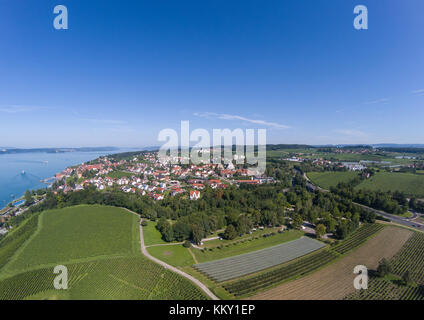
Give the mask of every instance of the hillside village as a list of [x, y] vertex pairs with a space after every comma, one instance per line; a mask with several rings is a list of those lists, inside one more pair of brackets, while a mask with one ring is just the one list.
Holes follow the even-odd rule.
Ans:
[[226, 165], [219, 164], [183, 165], [173, 165], [159, 160], [156, 152], [146, 152], [125, 160], [116, 160], [112, 157], [102, 157], [91, 163], [70, 167], [55, 175], [56, 181], [51, 188], [56, 193], [61, 189], [64, 193], [81, 190], [91, 185], [100, 190], [104, 190], [108, 188], [117, 188], [126, 193], [137, 193], [144, 196], [148, 196], [155, 200], [161, 200], [168, 196], [185, 195], [194, 201], [201, 197], [201, 191], [207, 187], [214, 189], [224, 189], [233, 184], [260, 184], [274, 182], [274, 179], [266, 177], [262, 175], [258, 176], [254, 170], [238, 168], [231, 162]]

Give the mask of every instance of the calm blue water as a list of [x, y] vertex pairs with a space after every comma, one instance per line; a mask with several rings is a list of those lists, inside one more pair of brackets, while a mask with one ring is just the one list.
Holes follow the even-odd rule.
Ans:
[[[36, 153], [14, 154], [6, 154], [0, 155], [0, 208], [4, 207], [11, 201], [23, 195], [27, 189], [36, 189], [48, 187], [47, 185], [40, 182], [40, 180], [48, 178], [70, 166], [98, 158], [100, 156], [109, 154], [130, 151], [134, 149], [120, 149], [116, 151], [98, 152], [79, 152], [57, 153]], [[25, 174], [21, 174], [24, 169]]]

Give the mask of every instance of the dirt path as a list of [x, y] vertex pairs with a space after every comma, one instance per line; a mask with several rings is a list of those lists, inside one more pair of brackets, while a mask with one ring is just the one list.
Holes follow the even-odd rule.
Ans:
[[192, 256], [195, 263], [196, 264], [198, 264], [198, 262], [195, 256], [189, 247], [188, 250], [191, 255]]
[[196, 285], [208, 296], [213, 300], [219, 300], [204, 284], [197, 279], [190, 275], [170, 265], [169, 265], [162, 261], [150, 255], [146, 249], [146, 247], [144, 244], [143, 232], [142, 227], [140, 222], [140, 240], [141, 250], [144, 255], [149, 259], [158, 264], [159, 264], [165, 268], [174, 272], [186, 278], [192, 282]]
[[403, 228], [391, 227], [386, 227], [376, 235], [359, 248], [340, 260], [308, 276], [281, 285], [253, 296], [249, 299], [262, 300], [335, 300], [342, 299], [349, 294], [355, 291], [353, 285], [353, 281], [356, 275], [352, 273], [355, 265], [364, 265], [370, 270], [375, 270], [379, 261], [383, 258], [390, 259], [398, 252], [413, 233]]

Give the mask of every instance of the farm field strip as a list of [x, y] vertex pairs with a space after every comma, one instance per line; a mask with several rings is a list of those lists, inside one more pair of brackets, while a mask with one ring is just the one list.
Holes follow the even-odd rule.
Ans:
[[199, 264], [193, 266], [197, 269], [211, 278], [219, 282], [225, 281], [231, 279], [259, 271], [271, 267], [275, 266], [308, 254], [321, 248], [325, 245], [307, 237], [302, 237], [302, 238], [269, 248], [237, 256]]
[[402, 286], [397, 286], [391, 282], [385, 279], [374, 278], [369, 281], [367, 290], [362, 290], [353, 293], [344, 298], [347, 300], [424, 300], [424, 288], [421, 286], [416, 287]]
[[413, 234], [411, 231], [395, 227], [386, 227], [362, 246], [350, 254], [345, 256], [336, 262], [318, 271], [307, 276], [281, 285], [253, 296], [252, 299], [262, 299], [305, 300], [327, 300], [342, 299], [356, 290], [353, 286], [353, 281], [356, 275], [353, 272], [354, 267], [358, 265], [364, 265], [370, 270], [374, 270], [382, 258], [390, 259], [396, 254]]
[[407, 270], [410, 273], [412, 280], [423, 285], [424, 285], [424, 234], [416, 232], [399, 252], [393, 259], [391, 263], [393, 272], [399, 276], [402, 276]]
[[330, 187], [335, 186], [341, 182], [347, 182], [353, 179], [358, 176], [358, 173], [353, 171], [343, 171], [339, 172], [335, 171], [313, 172], [307, 172], [307, 177], [315, 184], [325, 189], [330, 189]]
[[[374, 176], [361, 182], [355, 189], [371, 190], [376, 191], [399, 191], [411, 196], [420, 197], [424, 197], [424, 175], [422, 174], [403, 173], [393, 172], [377, 172]], [[325, 189], [330, 189], [330, 187], [334, 187], [341, 182], [347, 182], [358, 176], [357, 172], [350, 171], [344, 172], [333, 171], [315, 172], [312, 171], [307, 173], [308, 178], [315, 184]]]
[[395, 191], [397, 190], [403, 192], [408, 195], [420, 197], [424, 197], [424, 175], [415, 174], [409, 173], [397, 173], [382, 172], [374, 174], [375, 175], [359, 184], [355, 189], [362, 189], [388, 191]]
[[[69, 294], [71, 299], [185, 299], [189, 300], [206, 299], [203, 293], [189, 281], [142, 257], [130, 257], [126, 258], [116, 258], [68, 265], [69, 275]], [[25, 272], [4, 280], [0, 282], [0, 300], [15, 300], [27, 298], [53, 289], [53, 280], [56, 275], [53, 272], [53, 268], [45, 268], [41, 269]]]
[[26, 241], [30, 239], [32, 235], [36, 232], [38, 226], [39, 218], [39, 214], [35, 214], [15, 230], [10, 233], [7, 237], [0, 241], [0, 270], [7, 265], [19, 249]]
[[337, 258], [337, 255], [329, 250], [324, 249], [307, 257], [302, 258], [297, 261], [288, 264], [271, 271], [248, 278], [224, 285], [224, 287], [227, 291], [236, 296], [242, 296], [273, 285], [273, 284], [287, 280], [296, 276], [302, 276], [321, 267]]
[[375, 233], [384, 228], [383, 224], [379, 224], [373, 223], [375, 224], [366, 224], [362, 227], [356, 232], [355, 232], [353, 236], [349, 237], [340, 244], [331, 249], [340, 254], [344, 254], [357, 247], [363, 243], [371, 236]]
[[310, 273], [324, 266], [339, 257], [341, 253], [345, 253], [354, 249], [363, 244], [369, 238], [385, 227], [379, 224], [364, 224], [345, 240], [347, 244], [342, 243], [330, 249], [323, 249], [292, 262], [287, 263], [275, 269], [244, 279], [234, 281], [224, 285], [224, 287], [227, 291], [236, 296], [240, 296], [252, 293], [258, 290], [272, 286], [276, 283], [285, 281], [295, 277], [300, 277]]

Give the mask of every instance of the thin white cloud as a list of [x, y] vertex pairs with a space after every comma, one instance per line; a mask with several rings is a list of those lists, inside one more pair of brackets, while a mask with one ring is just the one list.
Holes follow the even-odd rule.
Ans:
[[391, 100], [388, 98], [382, 98], [380, 99], [379, 99], [371, 101], [365, 102], [365, 104], [385, 104], [389, 102]]
[[27, 106], [17, 105], [13, 105], [11, 106], [0, 106], [0, 112], [8, 113], [11, 114], [27, 112], [38, 111], [43, 109], [47, 109], [46, 107], [34, 106]]
[[128, 122], [121, 120], [103, 119], [85, 118], [81, 118], [78, 120], [85, 121], [86, 121], [98, 124], [109, 124], [114, 125], [125, 124]]
[[208, 112], [204, 112], [202, 113], [194, 113], [194, 115], [199, 117], [206, 118], [214, 118], [224, 120], [237, 120], [251, 123], [265, 126], [277, 128], [282, 129], [287, 129], [291, 127], [286, 125], [285, 125], [274, 122], [271, 122], [263, 120], [255, 119], [251, 119], [241, 116], [238, 115], [222, 114]]
[[363, 132], [355, 129], [337, 129], [339, 130], [334, 130], [335, 133], [340, 134], [346, 136], [359, 138], [360, 137], [365, 137], [367, 136], [366, 133]]
[[412, 94], [417, 95], [424, 95], [424, 89], [420, 89], [412, 91]]

